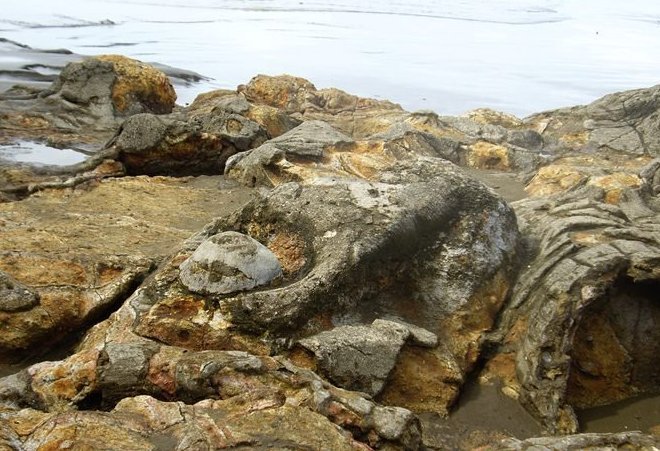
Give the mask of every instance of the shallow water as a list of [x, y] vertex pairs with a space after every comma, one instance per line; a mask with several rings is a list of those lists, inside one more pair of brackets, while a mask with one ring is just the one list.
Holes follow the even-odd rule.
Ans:
[[609, 405], [582, 410], [577, 412], [578, 419], [581, 426], [582, 432], [592, 432], [596, 433], [605, 432], [621, 432], [637, 430], [647, 432], [650, 428], [660, 426], [660, 394], [653, 394], [649, 395], [644, 395], [619, 402]]
[[392, 100], [411, 110], [429, 109], [454, 115], [482, 105], [522, 115], [556, 107], [585, 103], [612, 91], [654, 85], [660, 78], [660, 61], [655, 54], [660, 45], [660, 2], [649, 0], [622, 2], [615, 0], [473, 0], [379, 1], [357, 0], [250, 0], [158, 0], [74, 0], [67, 2], [46, 2], [42, 0], [24, 0], [3, 5], [0, 36], [40, 48], [66, 48], [82, 54], [117, 53], [192, 70], [213, 78], [211, 82], [179, 90], [180, 103], [187, 103], [198, 93], [214, 87], [234, 88], [258, 73], [276, 74], [289, 73], [309, 78], [319, 87], [333, 86], [361, 95]]
[[0, 146], [0, 162], [4, 159], [12, 162], [62, 166], [71, 165], [84, 161], [87, 157], [85, 154], [71, 149], [61, 149], [50, 147], [41, 143], [31, 142], [18, 142], [18, 143], [6, 146]]

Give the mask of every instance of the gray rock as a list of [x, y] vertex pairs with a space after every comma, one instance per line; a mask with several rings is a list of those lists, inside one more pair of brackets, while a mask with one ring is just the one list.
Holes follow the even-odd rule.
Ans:
[[[642, 392], [656, 392], [660, 386], [651, 355], [660, 353], [660, 310], [651, 293], [660, 286], [660, 273], [657, 268], [660, 261], [660, 211], [647, 202], [651, 193], [630, 191], [618, 206], [600, 203], [598, 190], [577, 189], [553, 198], [540, 200], [528, 199], [514, 203], [523, 234], [527, 235], [531, 256], [514, 290], [511, 303], [503, 313], [501, 323], [505, 331], [522, 314], [528, 319], [517, 352], [517, 374], [522, 386], [520, 401], [551, 433], [573, 433], [579, 428], [571, 403], [578, 403], [580, 408], [609, 403]], [[593, 356], [575, 349], [590, 349], [600, 345], [593, 355], [610, 355], [621, 360], [619, 365], [597, 358], [600, 369], [594, 372]], [[597, 380], [604, 388], [592, 393], [579, 382], [580, 377]], [[593, 334], [601, 334], [598, 342], [588, 342]]]
[[24, 285], [17, 281], [7, 273], [0, 271], [0, 311], [13, 312], [28, 310], [39, 304], [39, 295]]
[[[394, 274], [401, 270], [394, 261], [407, 261], [410, 268], [403, 283], [408, 285], [412, 296], [427, 300], [424, 304], [425, 314], [419, 313], [429, 325], [459, 309], [466, 308], [474, 292], [495, 272], [511, 264], [509, 256], [517, 246], [517, 229], [509, 208], [482, 185], [470, 179], [457, 168], [442, 159], [421, 159], [398, 162], [371, 181], [351, 179], [319, 179], [308, 185], [290, 183], [274, 188], [268, 196], [247, 206], [240, 215], [209, 226], [196, 240], [201, 240], [222, 230], [244, 230], [246, 220], [263, 222], [263, 229], [271, 228], [274, 220], [277, 230], [285, 234], [296, 233], [302, 238], [301, 247], [313, 265], [294, 283], [281, 288], [240, 295], [226, 301], [232, 305], [233, 321], [249, 327], [276, 329], [294, 327], [293, 323], [303, 321], [320, 308], [332, 311], [343, 300], [358, 302], [374, 290], [378, 274]], [[251, 174], [265, 173], [270, 177], [269, 168], [259, 167], [249, 169]], [[417, 260], [415, 252], [430, 248], [437, 250]], [[462, 218], [458, 227], [451, 226], [458, 217]], [[368, 302], [378, 303], [377, 297]]]
[[502, 441], [498, 444], [493, 444], [491, 449], [497, 450], [518, 451], [564, 451], [582, 449], [617, 450], [631, 449], [652, 451], [657, 449], [660, 445], [660, 441], [655, 437], [637, 432], [608, 433], [589, 433], [572, 435], [560, 437], [543, 437], [531, 438], [523, 440], [515, 439], [507, 439]]
[[434, 333], [428, 330], [410, 323], [399, 320], [387, 320], [377, 319], [372, 323], [372, 327], [381, 328], [391, 328], [393, 323], [408, 330], [409, 334], [408, 340], [411, 344], [422, 347], [433, 348], [438, 345], [438, 336]]
[[[408, 445], [408, 449], [417, 449], [421, 443], [421, 433], [419, 433], [419, 421], [413, 413], [406, 409], [395, 407], [388, 407], [376, 406], [373, 410], [369, 418], [370, 422], [379, 435], [389, 440], [404, 442]], [[411, 428], [411, 424], [417, 424], [417, 428]], [[404, 439], [404, 435], [410, 435]]]
[[344, 388], [360, 391], [373, 395], [378, 394], [383, 388], [389, 374], [394, 367], [397, 357], [409, 334], [406, 328], [395, 323], [388, 322], [380, 327], [358, 326], [343, 326], [300, 340], [299, 344], [314, 353], [320, 368], [336, 384]]
[[236, 232], [225, 232], [213, 236], [206, 240], [197, 248], [190, 258], [180, 265], [180, 281], [191, 291], [202, 294], [213, 294], [222, 295], [242, 291], [250, 290], [256, 287], [268, 284], [282, 275], [282, 268], [276, 256], [267, 248], [257, 241], [250, 237]]
[[325, 147], [329, 145], [339, 145], [353, 141], [351, 138], [338, 131], [325, 122], [319, 121], [307, 121], [292, 130], [276, 138], [270, 140], [268, 144], [284, 151], [286, 155], [292, 156], [317, 158], [322, 157]]

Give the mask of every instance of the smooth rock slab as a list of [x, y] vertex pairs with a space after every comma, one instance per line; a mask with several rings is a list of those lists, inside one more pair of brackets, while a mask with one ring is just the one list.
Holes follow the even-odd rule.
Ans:
[[227, 294], [235, 292], [249, 290], [269, 283], [282, 275], [282, 268], [276, 256], [267, 248], [249, 236], [236, 232], [224, 232], [213, 236], [204, 241], [180, 267], [180, 280], [190, 291], [201, 294]]

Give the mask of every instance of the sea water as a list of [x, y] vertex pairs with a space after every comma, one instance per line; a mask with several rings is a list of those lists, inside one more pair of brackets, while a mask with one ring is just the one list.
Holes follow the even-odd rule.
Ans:
[[363, 96], [393, 100], [409, 110], [429, 109], [455, 115], [477, 107], [489, 107], [522, 116], [543, 110], [589, 102], [609, 92], [654, 85], [660, 80], [660, 3], [656, 0], [448, 0], [406, 1], [384, 0], [82, 0], [23, 0], [3, 3], [0, 36], [38, 48], [65, 48], [81, 54], [115, 53], [192, 70], [212, 78], [208, 82], [178, 89], [180, 103], [190, 102], [196, 94], [215, 88], [234, 88], [259, 73], [272, 74], [288, 73], [308, 78], [319, 88], [332, 86]]

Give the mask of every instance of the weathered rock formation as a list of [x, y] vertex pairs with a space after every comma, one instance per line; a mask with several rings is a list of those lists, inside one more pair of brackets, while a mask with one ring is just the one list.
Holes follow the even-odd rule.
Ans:
[[14, 139], [41, 140], [46, 133], [50, 143], [62, 145], [73, 145], [90, 144], [111, 134], [123, 119], [133, 114], [151, 112], [159, 114], [171, 112], [175, 104], [176, 94], [167, 76], [150, 66], [122, 56], [106, 55], [68, 64], [48, 89], [35, 93], [31, 96], [12, 96], [6, 93], [0, 113], [4, 123], [2, 140], [6, 142]]
[[[574, 433], [580, 428], [574, 411], [660, 391], [656, 357], [660, 349], [660, 308], [656, 294], [660, 285], [660, 163], [655, 135], [658, 115], [657, 88], [610, 95], [588, 106], [542, 113], [523, 120], [490, 110], [476, 110], [463, 117], [447, 117], [428, 112], [409, 113], [390, 102], [359, 98], [335, 89], [318, 90], [307, 80], [289, 76], [258, 76], [236, 90], [207, 92], [186, 108], [174, 106], [175, 95], [165, 75], [138, 62], [119, 57], [98, 57], [70, 64], [46, 91], [17, 87], [0, 98], [0, 142], [30, 140], [46, 134], [52, 143], [84, 145], [93, 155], [81, 165], [58, 169], [6, 164], [0, 168], [0, 362], [24, 361], [0, 381], [0, 448], [41, 449], [68, 446], [143, 449], [285, 448], [290, 449], [435, 449], [431, 428], [423, 428], [415, 413], [448, 414], [473, 374], [499, 383], [551, 434]], [[487, 443], [490, 449], [654, 448], [659, 441], [651, 435], [632, 433], [500, 440], [505, 431], [489, 431], [459, 443]], [[481, 170], [497, 171], [526, 182], [529, 197], [510, 204], [470, 175]], [[40, 362], [40, 350], [87, 327], [87, 333], [67, 358]], [[477, 419], [473, 429], [452, 434], [480, 434]]]
[[645, 171], [641, 189], [622, 191], [618, 205], [607, 204], [605, 189], [589, 186], [548, 198], [523, 200], [514, 204], [523, 233], [528, 237], [530, 257], [528, 266], [521, 274], [505, 316], [508, 327], [515, 321], [519, 343], [516, 359], [517, 378], [521, 385], [521, 401], [553, 432], [575, 432], [578, 426], [571, 407], [582, 408], [606, 404], [647, 392], [657, 392], [660, 388], [660, 378], [653, 358], [660, 350], [660, 337], [657, 332], [660, 316], [656, 293], [660, 285], [660, 209], [652, 194], [653, 171]]

